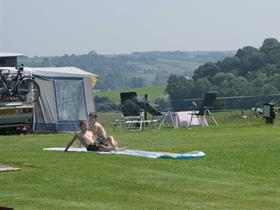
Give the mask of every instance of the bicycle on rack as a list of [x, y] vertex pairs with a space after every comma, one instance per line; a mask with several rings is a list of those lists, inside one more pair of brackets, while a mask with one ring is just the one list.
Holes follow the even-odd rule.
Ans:
[[40, 88], [34, 77], [30, 76], [26, 76], [23, 74], [24, 68], [25, 67], [21, 64], [16, 66], [17, 72], [14, 76], [10, 76], [10, 69], [0, 69], [0, 101], [8, 100], [11, 101], [18, 97], [22, 102], [31, 103], [37, 101], [40, 95]]

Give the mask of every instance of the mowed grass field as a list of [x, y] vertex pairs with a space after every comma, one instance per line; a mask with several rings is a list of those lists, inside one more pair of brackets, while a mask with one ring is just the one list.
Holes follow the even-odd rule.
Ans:
[[17, 209], [29, 210], [40, 209], [154, 209], [279, 209], [280, 203], [280, 183], [279, 179], [280, 171], [279, 163], [280, 157], [280, 127], [278, 122], [274, 125], [265, 125], [262, 119], [240, 119], [235, 116], [225, 116], [220, 113], [217, 117], [220, 123], [219, 127], [211, 126], [207, 128], [195, 127], [191, 129], [184, 128], [176, 129], [166, 128], [162, 130], [154, 130], [138, 132], [128, 132], [118, 129], [114, 131], [109, 128], [108, 133], [114, 135], [120, 145], [133, 149], [175, 152], [180, 153], [197, 150], [205, 152], [207, 157], [194, 160], [179, 160], [151, 159], [118, 155], [100, 155], [93, 153], [68, 153], [48, 151], [43, 151], [42, 148], [49, 147], [64, 147], [71, 138], [71, 134], [39, 134], [20, 136], [0, 136], [0, 163], [20, 167], [21, 171], [0, 173], [0, 206], [8, 206]]

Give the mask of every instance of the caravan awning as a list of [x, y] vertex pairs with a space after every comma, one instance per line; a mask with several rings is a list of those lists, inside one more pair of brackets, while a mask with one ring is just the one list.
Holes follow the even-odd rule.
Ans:
[[32, 75], [46, 77], [80, 77], [84, 78], [87, 77], [91, 78], [93, 77], [98, 78], [98, 75], [93, 74], [80, 69], [75, 67], [45, 67], [35, 68], [31, 67], [33, 68], [24, 68], [27, 70], [31, 69]]
[[0, 52], [0, 57], [5, 57], [3, 58], [10, 57], [18, 57], [25, 56], [23, 54], [15, 53]]
[[[96, 77], [94, 78], [99, 78], [99, 76], [86, 71], [80, 69], [75, 67], [24, 67], [24, 74], [27, 75], [32, 75], [44, 77], [49, 77], [54, 78], [59, 77], [80, 78], [78, 77], [84, 78], [86, 77], [91, 78]], [[13, 67], [1, 67], [1, 69], [5, 69], [10, 70], [11, 73], [16, 73], [17, 70]]]

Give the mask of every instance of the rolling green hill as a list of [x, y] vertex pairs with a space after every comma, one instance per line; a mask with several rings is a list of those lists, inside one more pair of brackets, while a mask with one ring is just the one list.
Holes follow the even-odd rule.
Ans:
[[19, 63], [23, 63], [25, 66], [34, 67], [45, 67], [52, 66], [56, 67], [73, 66], [95, 74], [99, 75], [100, 79], [96, 86], [96, 89], [111, 89], [130, 88], [150, 86], [166, 85], [168, 77], [172, 74], [176, 74], [188, 76], [192, 76], [194, 69], [205, 63], [210, 61], [214, 62], [229, 56], [233, 55], [234, 52], [230, 51], [223, 51], [219, 52], [211, 51], [199, 52], [195, 51], [189, 52], [185, 51], [163, 52], [137, 52], [129, 54], [111, 55], [100, 55], [93, 51], [92, 51], [87, 54], [79, 55], [74, 54], [54, 57], [19, 57]]

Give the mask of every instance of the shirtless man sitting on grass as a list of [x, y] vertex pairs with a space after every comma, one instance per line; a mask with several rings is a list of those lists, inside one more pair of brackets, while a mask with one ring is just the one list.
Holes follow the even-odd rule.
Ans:
[[99, 145], [110, 146], [111, 146], [113, 150], [118, 150], [117, 143], [113, 136], [107, 136], [104, 128], [97, 120], [97, 115], [92, 112], [90, 112], [89, 115], [89, 125], [88, 129], [93, 132], [93, 133], [96, 137], [96, 140]]
[[73, 138], [67, 145], [64, 151], [67, 152], [69, 148], [74, 142], [77, 138], [83, 146], [88, 150], [86, 151], [114, 151], [118, 149], [115, 147], [109, 148], [108, 146], [101, 144], [99, 144], [96, 140], [93, 132], [89, 130], [88, 131], [87, 121], [79, 121], [80, 131], [76, 133], [75, 133]]

